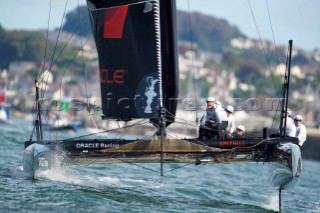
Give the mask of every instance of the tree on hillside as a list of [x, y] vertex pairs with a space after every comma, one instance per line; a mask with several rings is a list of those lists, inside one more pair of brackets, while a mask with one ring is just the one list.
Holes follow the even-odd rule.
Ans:
[[[189, 13], [178, 11], [177, 16], [177, 31], [179, 40], [190, 41], [196, 43], [201, 49], [215, 51], [220, 51], [226, 48], [230, 47], [230, 39], [240, 37], [245, 37], [238, 29], [238, 28], [230, 26], [226, 20], [221, 19], [217, 19], [213, 17], [200, 14], [201, 13]], [[189, 15], [190, 16], [191, 24], [189, 21]]]
[[236, 75], [239, 80], [244, 83], [255, 85], [256, 80], [264, 77], [263, 76], [261, 73], [261, 68], [259, 64], [252, 60], [248, 60], [250, 61], [246, 61], [241, 64], [238, 70], [236, 70]]
[[31, 61], [40, 62], [44, 54], [45, 46], [46, 44], [44, 36], [40, 32], [18, 31], [8, 31], [4, 33], [2, 32], [0, 43], [1, 50], [0, 53], [0, 65], [3, 69], [3, 67], [8, 68], [9, 64], [13, 61], [22, 61], [26, 60], [27, 61]]
[[231, 51], [224, 51], [222, 55], [222, 68], [228, 70], [233, 70], [233, 71], [238, 69], [241, 64], [241, 59], [238, 55]]

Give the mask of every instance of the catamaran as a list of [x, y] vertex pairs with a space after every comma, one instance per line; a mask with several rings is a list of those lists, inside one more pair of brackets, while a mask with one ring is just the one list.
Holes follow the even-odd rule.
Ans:
[[[279, 136], [271, 136], [268, 128], [261, 128], [262, 137], [230, 138], [219, 137], [212, 139], [190, 138], [170, 138], [167, 127], [175, 122], [178, 96], [178, 83], [179, 77], [178, 66], [176, 28], [176, 5], [174, 0], [169, 1], [151, 0], [110, 0], [106, 1], [86, 0], [93, 33], [97, 48], [99, 59], [102, 111], [102, 119], [110, 119], [127, 122], [136, 119], [146, 119], [155, 129], [154, 133], [149, 138], [125, 139], [97, 139], [83, 139], [47, 140], [43, 138], [41, 119], [41, 101], [39, 101], [39, 87], [36, 81], [36, 116], [34, 128], [36, 139], [31, 138], [25, 142], [23, 169], [33, 177], [40, 168], [49, 168], [53, 157], [58, 153], [64, 152], [63, 164], [68, 165], [121, 163], [160, 163], [160, 175], [164, 174], [164, 163], [181, 163], [198, 165], [207, 164], [243, 162], [256, 162], [271, 163], [275, 165], [271, 177], [271, 183], [281, 191], [297, 184], [301, 173], [301, 154], [297, 139], [286, 136], [285, 128], [281, 128]], [[285, 113], [288, 107], [288, 98], [292, 41], [289, 41], [289, 54], [281, 102], [281, 113], [280, 126], [285, 127], [286, 121]], [[121, 128], [127, 128], [130, 133], [129, 125]]]

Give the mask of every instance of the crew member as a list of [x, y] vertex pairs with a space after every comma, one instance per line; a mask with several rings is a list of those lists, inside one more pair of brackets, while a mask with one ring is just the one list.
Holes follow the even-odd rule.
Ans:
[[[296, 127], [292, 118], [291, 117], [291, 110], [289, 109], [288, 108], [286, 114], [285, 112], [286, 120], [286, 136], [293, 137], [297, 136], [296, 135]], [[280, 128], [279, 131], [280, 133]]]
[[221, 106], [222, 108], [222, 104], [221, 101], [216, 100], [215, 103], [217, 106]]
[[221, 122], [226, 121], [226, 125], [224, 129], [227, 127], [227, 122], [228, 120], [227, 115], [225, 110], [222, 106], [222, 103], [219, 101], [215, 101], [216, 108], [215, 109], [216, 113], [218, 117], [219, 123], [223, 123]]
[[303, 145], [303, 144], [306, 140], [307, 135], [306, 128], [304, 124], [302, 124], [302, 120], [303, 120], [301, 115], [296, 115], [294, 118], [294, 123], [296, 127], [296, 135], [295, 135], [298, 139], [300, 147], [301, 146]]
[[215, 109], [217, 108], [216, 104], [215, 103], [215, 98], [211, 97], [209, 97], [206, 99], [207, 107], [205, 114], [201, 117], [200, 122], [199, 134], [199, 138], [203, 139], [207, 139], [216, 135], [217, 135], [217, 127], [220, 122], [219, 118]]
[[232, 106], [228, 105], [225, 110], [227, 117], [228, 125], [227, 132], [227, 136], [230, 138], [231, 137], [233, 132], [234, 132], [235, 127], [235, 123], [233, 114], [234, 108]]
[[238, 125], [235, 132], [235, 137], [243, 137], [244, 136], [245, 128], [243, 125]]

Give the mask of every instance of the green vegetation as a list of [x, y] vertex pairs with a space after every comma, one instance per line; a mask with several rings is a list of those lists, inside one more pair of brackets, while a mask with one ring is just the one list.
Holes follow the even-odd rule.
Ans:
[[43, 56], [43, 52], [45, 49], [46, 40], [42, 34], [38, 32], [18, 31], [5, 31], [0, 25], [0, 38], [1, 36], [0, 45], [0, 68], [7, 68], [9, 64], [13, 61], [35, 61], [40, 62]]
[[[183, 12], [179, 11], [177, 14], [177, 32], [179, 40], [184, 41], [195, 42], [200, 49], [207, 50], [215, 52], [230, 48], [230, 42], [231, 38], [246, 37], [235, 27], [230, 26], [226, 20], [217, 19], [213, 17], [204, 15], [198, 13], [194, 13], [190, 14]], [[189, 14], [190, 16], [190, 22], [189, 19]]]
[[[190, 42], [192, 42], [192, 47], [195, 52], [207, 51], [221, 56], [221, 62], [205, 61], [205, 67], [209, 68], [218, 72], [225, 70], [233, 72], [239, 81], [238, 83], [243, 83], [254, 86], [255, 90], [248, 89], [243, 91], [238, 89], [232, 92], [234, 97], [247, 97], [257, 94], [273, 96], [279, 94], [281, 82], [279, 77], [273, 77], [271, 73], [270, 68], [280, 63], [285, 63], [286, 57], [284, 51], [277, 51], [268, 49], [262, 49], [257, 47], [248, 49], [238, 49], [231, 46], [230, 41], [235, 38], [247, 38], [236, 27], [232, 26], [225, 20], [215, 18], [197, 13], [188, 14], [178, 10], [177, 17], [177, 35], [180, 42], [188, 45], [179, 47], [179, 52], [184, 52], [191, 48]], [[36, 31], [7, 31], [0, 26], [0, 69], [7, 68], [12, 61], [30, 61], [40, 64], [44, 57], [50, 62], [53, 57], [53, 64], [57, 65], [57, 72], [61, 77], [68, 70], [72, 70], [72, 75], [80, 77], [83, 76], [83, 66], [91, 60], [80, 57], [79, 51], [79, 47], [74, 47], [67, 42], [60, 43], [56, 46], [54, 39], [46, 39], [46, 32]], [[320, 76], [319, 64], [313, 58], [302, 53], [298, 52], [292, 59], [292, 64], [301, 66], [308, 70], [308, 74], [305, 79], [292, 78], [292, 89], [298, 89], [308, 85], [314, 88], [318, 86], [317, 80]], [[92, 32], [86, 7], [80, 7], [66, 15], [66, 21], [62, 27], [63, 31], [78, 34], [76, 35], [92, 37]], [[202, 97], [206, 96], [212, 85], [205, 77], [197, 78], [198, 91]], [[180, 80], [181, 95], [186, 95], [189, 91], [187, 80]], [[34, 69], [30, 73], [34, 78], [37, 74], [38, 70]], [[75, 79], [69, 83], [77, 84], [78, 80]], [[92, 70], [88, 72], [93, 73], [96, 71]], [[275, 85], [278, 87], [275, 92]], [[94, 75], [88, 75], [89, 78]]]

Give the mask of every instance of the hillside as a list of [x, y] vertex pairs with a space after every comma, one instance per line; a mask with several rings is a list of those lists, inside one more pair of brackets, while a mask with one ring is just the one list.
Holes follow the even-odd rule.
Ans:
[[[226, 48], [230, 48], [230, 40], [234, 38], [245, 37], [237, 28], [230, 25], [226, 20], [218, 19], [214, 17], [205, 15], [198, 13], [194, 13], [190, 14], [190, 22], [189, 19], [189, 14], [182, 11], [177, 11], [177, 28], [178, 40], [183, 41], [190, 41], [191, 37], [193, 41], [199, 48], [210, 51], [220, 51]], [[78, 10], [70, 11], [66, 16], [66, 20], [62, 28], [63, 31], [76, 34], [79, 36], [92, 36], [92, 32], [88, 15], [87, 11], [87, 7], [80, 7], [79, 12], [83, 15], [81, 19], [82, 24], [81, 27], [81, 31], [78, 26], [79, 20]]]
[[[281, 85], [280, 67], [286, 62], [287, 47], [274, 47], [272, 42], [250, 40], [235, 27], [230, 25], [227, 21], [196, 13], [189, 14], [178, 10], [177, 17], [177, 31], [179, 43], [180, 89], [180, 97], [189, 97], [191, 92], [190, 83], [190, 75], [196, 75], [197, 95], [202, 98], [212, 94], [226, 103], [231, 103], [232, 98], [240, 98], [246, 100], [253, 97], [262, 98], [278, 97]], [[10, 89], [28, 89], [37, 75], [43, 58], [47, 60], [47, 66], [53, 64], [55, 74], [56, 88], [60, 83], [60, 78], [64, 77], [65, 83], [74, 87], [81, 85], [84, 69], [93, 75], [88, 76], [95, 86], [98, 79], [96, 50], [92, 38], [92, 32], [87, 13], [86, 7], [80, 7], [80, 11], [82, 15], [80, 28], [79, 23], [78, 11], [73, 11], [67, 14], [65, 23], [62, 28], [63, 32], [49, 32], [47, 43], [47, 32], [39, 31], [7, 31], [0, 26], [0, 50], [0, 71], [8, 68]], [[302, 115], [308, 115], [311, 123], [319, 124], [320, 120], [317, 107], [320, 88], [317, 81], [320, 75], [319, 61], [320, 61], [319, 53], [294, 49], [292, 61], [293, 66], [291, 91], [292, 95], [291, 108], [300, 110]], [[78, 94], [83, 96], [84, 88], [79, 88]], [[30, 66], [23, 65], [23, 62], [34, 63]], [[12, 81], [18, 77], [24, 82]], [[72, 69], [72, 73], [66, 72]], [[74, 32], [77, 36], [70, 34]], [[192, 73], [195, 69], [197, 73]], [[59, 42], [56, 41], [59, 36]]]

